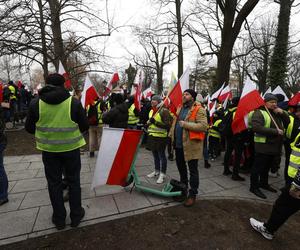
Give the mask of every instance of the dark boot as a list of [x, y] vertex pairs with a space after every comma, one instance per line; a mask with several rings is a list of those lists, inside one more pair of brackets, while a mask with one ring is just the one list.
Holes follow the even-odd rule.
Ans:
[[205, 160], [204, 168], [205, 167], [206, 168], [210, 168], [211, 166], [211, 164], [207, 161], [209, 160]]

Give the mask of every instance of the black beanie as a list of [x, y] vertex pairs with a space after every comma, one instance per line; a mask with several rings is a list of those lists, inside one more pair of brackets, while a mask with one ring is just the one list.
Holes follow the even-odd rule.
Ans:
[[197, 96], [197, 92], [192, 89], [187, 89], [183, 92], [188, 92], [193, 98], [195, 102]]
[[65, 81], [64, 77], [61, 74], [55, 73], [48, 75], [46, 79], [46, 84], [58, 86], [63, 85]]

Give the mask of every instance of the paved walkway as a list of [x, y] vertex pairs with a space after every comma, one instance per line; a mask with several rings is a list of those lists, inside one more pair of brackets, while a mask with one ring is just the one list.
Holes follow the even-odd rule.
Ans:
[[[48, 194], [46, 181], [43, 166], [41, 159], [41, 155], [27, 155], [23, 156], [4, 157], [4, 162], [9, 180], [9, 202], [0, 207], [0, 219], [1, 223], [0, 232], [0, 245], [11, 243], [33, 237], [49, 234], [57, 231], [51, 221], [52, 210]], [[92, 177], [95, 166], [96, 158], [89, 158], [87, 153], [82, 154], [82, 166], [81, 177], [83, 205], [86, 211], [86, 215], [83, 220], [80, 226], [88, 225], [145, 212], [169, 206], [178, 205], [169, 198], [163, 198], [156, 196], [135, 191], [130, 192], [119, 186], [104, 186], [95, 190], [90, 190]], [[239, 182], [233, 181], [228, 177], [222, 175], [223, 167], [220, 159], [212, 163], [211, 169], [204, 169], [202, 160], [200, 163], [200, 190], [198, 199], [216, 199], [220, 198], [235, 199], [243, 199], [257, 201], [266, 201], [259, 199], [249, 192], [249, 176], [246, 176], [246, 182]], [[153, 159], [151, 153], [141, 148], [136, 162], [137, 170], [142, 179], [151, 183], [155, 180], [151, 180], [145, 176], [153, 170]], [[178, 173], [174, 162], [169, 161], [167, 173], [169, 178], [173, 178], [178, 179]], [[277, 188], [282, 187], [284, 182], [282, 175], [278, 178], [269, 178], [271, 184]], [[268, 197], [267, 202], [272, 202], [278, 195], [266, 191], [264, 192]], [[69, 217], [67, 217], [67, 224], [71, 223]], [[69, 226], [64, 230], [70, 230]]]

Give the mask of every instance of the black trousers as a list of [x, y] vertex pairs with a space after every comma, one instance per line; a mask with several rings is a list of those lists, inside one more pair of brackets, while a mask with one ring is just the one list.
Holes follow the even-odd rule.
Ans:
[[272, 211], [271, 215], [265, 226], [270, 233], [274, 233], [286, 222], [289, 217], [298, 211], [299, 211], [300, 207], [300, 200], [296, 199], [289, 195], [289, 190], [290, 186], [287, 186], [275, 202]]
[[250, 188], [252, 189], [256, 189], [260, 187], [261, 186], [268, 186], [268, 177], [269, 171], [272, 165], [277, 164], [277, 160], [279, 160], [273, 155], [268, 155], [259, 153], [255, 153], [255, 158], [253, 166], [251, 170], [250, 184]]
[[221, 151], [221, 142], [220, 138], [212, 137], [214, 136], [209, 136], [209, 155], [213, 158], [215, 158], [220, 155]]
[[287, 141], [284, 143], [285, 153], [285, 161], [284, 176], [284, 180], [285, 178], [286, 185], [290, 185], [291, 184], [293, 180], [292, 178], [288, 176], [288, 169], [290, 157], [292, 151], [291, 148], [289, 141]]
[[[183, 148], [175, 148], [176, 159], [176, 163], [180, 176], [180, 181], [186, 185], [188, 188], [188, 183], [190, 184], [189, 195], [189, 196], [194, 197], [198, 194], [199, 182], [198, 160], [198, 159], [188, 161], [186, 166], [186, 162], [184, 156]], [[187, 166], [188, 164], [190, 176], [189, 181], [188, 179]]]
[[42, 151], [42, 158], [45, 170], [45, 174], [47, 179], [49, 195], [53, 209], [53, 217], [57, 222], [61, 222], [65, 221], [66, 215], [66, 210], [64, 205], [63, 194], [63, 185], [62, 176], [64, 170], [65, 172], [65, 177], [69, 187], [69, 192], [70, 216], [71, 220], [75, 220], [80, 216], [82, 212], [81, 207], [81, 198], [80, 175], [81, 166], [80, 153], [80, 149], [76, 149], [71, 151], [65, 152], [55, 153]]
[[224, 171], [230, 170], [229, 169], [229, 162], [232, 155], [233, 149], [235, 153], [235, 155], [233, 167], [233, 174], [236, 175], [239, 173], [240, 163], [242, 156], [242, 155], [244, 148], [244, 140], [240, 137], [226, 137], [226, 151], [224, 157]]

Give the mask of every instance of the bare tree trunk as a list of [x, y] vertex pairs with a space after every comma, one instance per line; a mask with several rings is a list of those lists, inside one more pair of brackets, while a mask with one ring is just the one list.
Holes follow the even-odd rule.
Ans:
[[181, 12], [181, 0], [177, 0], [175, 1], [176, 7], [176, 14], [177, 28], [178, 46], [178, 78], [180, 78], [183, 73], [183, 53], [182, 36], [182, 29]]
[[39, 16], [40, 20], [41, 38], [42, 48], [43, 64], [44, 80], [46, 80], [46, 78], [48, 75], [48, 65], [47, 54], [48, 56], [47, 50], [46, 35], [45, 31], [45, 27], [43, 11], [43, 7], [42, 0], [38, 0]]
[[65, 67], [66, 61], [64, 50], [61, 28], [60, 13], [61, 9], [60, 2], [57, 0], [48, 0], [48, 2], [50, 9], [51, 27], [53, 35], [54, 51], [55, 54], [54, 59], [54, 63], [57, 71], [58, 70], [59, 63], [59, 59]]

